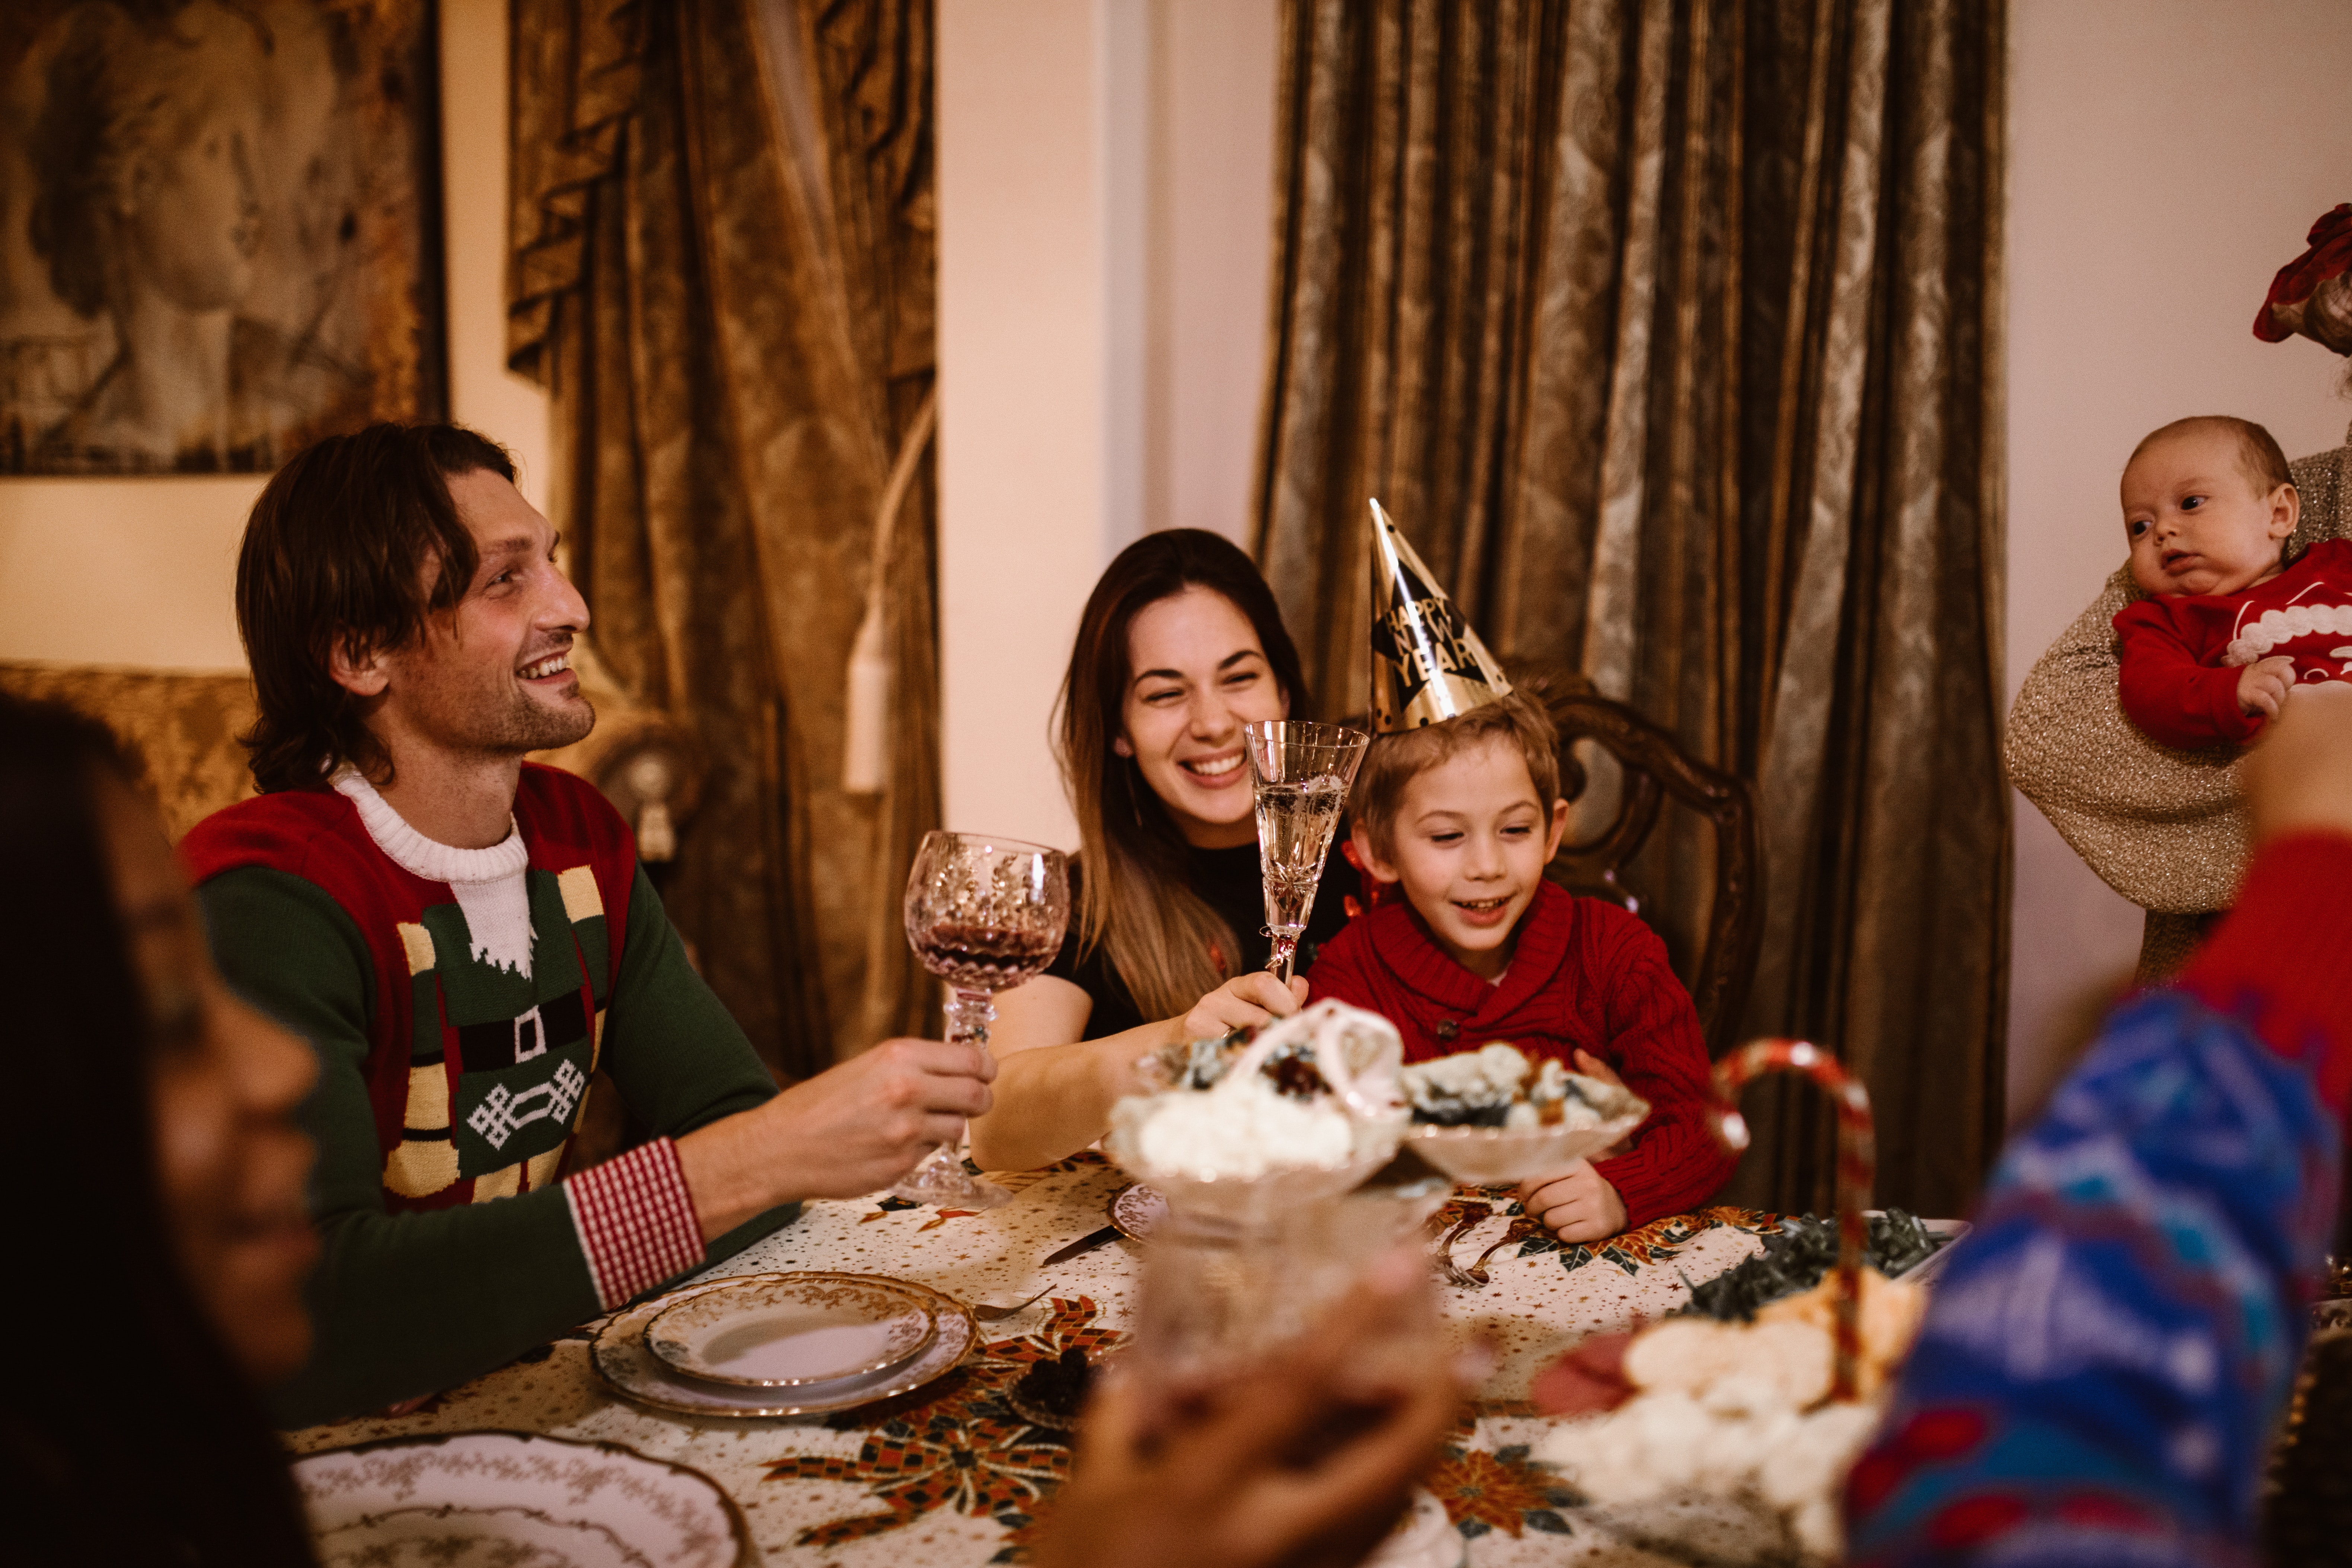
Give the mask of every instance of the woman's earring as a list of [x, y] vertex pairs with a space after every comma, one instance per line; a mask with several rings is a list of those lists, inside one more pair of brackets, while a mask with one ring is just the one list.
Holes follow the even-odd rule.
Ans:
[[1112, 745], [1114, 753], [1123, 758], [1133, 759], [1135, 753], [1130, 742], [1122, 735], [1114, 739]]

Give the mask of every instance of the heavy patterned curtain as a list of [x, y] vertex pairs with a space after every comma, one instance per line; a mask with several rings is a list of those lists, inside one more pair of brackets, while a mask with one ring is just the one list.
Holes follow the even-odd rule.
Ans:
[[[1673, 731], [1690, 752], [1754, 781], [1765, 828], [1767, 931], [1748, 1029], [1812, 1037], [1862, 1073], [1878, 1110], [1881, 1199], [1936, 1214], [1962, 1213], [2000, 1137], [2003, 1082], [2009, 819], [1997, 759], [2000, 580], [2000, 244], [2003, 7], [1990, 0], [1286, 0], [1279, 173], [1283, 188], [1258, 531], [1261, 559], [1335, 714], [1361, 708], [1366, 633], [1365, 498], [1379, 496], [1501, 657], [1573, 669]], [[1822, 1209], [1833, 1157], [1827, 1111], [1811, 1089], [1786, 1082], [1749, 1092], [1759, 1139], [1735, 1190], [1746, 1201]], [[1703, 824], [1668, 820], [1631, 877], [1687, 976], [1713, 877]]]
[[[553, 510], [593, 615], [592, 644], [632, 698], [671, 712], [697, 736], [709, 778], [665, 900], [711, 984], [774, 1067], [803, 1077], [882, 1036], [919, 1026], [926, 994], [898, 929], [898, 898], [915, 842], [939, 814], [931, 488], [925, 465], [881, 563], [873, 560], [877, 507], [902, 443], [917, 429], [934, 366], [930, 14], [928, 0], [513, 0], [509, 363], [551, 389], [560, 453]], [[884, 790], [853, 795], [842, 787], [845, 668], [871, 572], [880, 569], [893, 671]]]

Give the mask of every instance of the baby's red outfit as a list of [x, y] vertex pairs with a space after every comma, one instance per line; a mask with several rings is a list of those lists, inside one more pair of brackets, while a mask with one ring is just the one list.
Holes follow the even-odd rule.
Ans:
[[1408, 902], [1399, 899], [1369, 910], [1322, 946], [1307, 978], [1314, 999], [1329, 997], [1381, 1014], [1398, 1026], [1408, 1061], [1423, 1060], [1503, 1039], [1533, 1057], [1556, 1058], [1573, 1070], [1579, 1047], [1605, 1062], [1654, 1109], [1628, 1153], [1594, 1162], [1594, 1169], [1615, 1188], [1627, 1211], [1629, 1227], [1696, 1207], [1727, 1179], [1734, 1164], [1706, 1126], [1710, 1066], [1694, 1005], [1670, 968], [1663, 943], [1637, 917], [1604, 901], [1576, 897], [1545, 880], [1524, 915], [1510, 964], [1499, 984], [1490, 984], [1444, 952]]
[[2275, 577], [2234, 595], [2151, 598], [2130, 605], [2113, 618], [2120, 641], [2120, 695], [2125, 712], [2145, 733], [2161, 744], [2184, 749], [2248, 742], [2261, 730], [2264, 716], [2242, 712], [2236, 697], [2242, 668], [2266, 657], [2294, 657], [2298, 683], [2352, 678], [2352, 542], [2330, 539], [2312, 545], [2294, 566]]

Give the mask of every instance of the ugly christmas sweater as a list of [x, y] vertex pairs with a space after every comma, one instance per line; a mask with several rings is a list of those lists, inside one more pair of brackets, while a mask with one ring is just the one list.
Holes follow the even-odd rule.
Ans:
[[2294, 1384], [2338, 1204], [2343, 1129], [2352, 1082], [2352, 837], [2312, 831], [2269, 843], [2252, 860], [2233, 910], [2174, 982], [2120, 1005], [2042, 1112], [2006, 1144], [1965, 1237], [1937, 1284], [1875, 1436], [1848, 1479], [1849, 1562], [1858, 1568], [2254, 1568], [2267, 1561], [2257, 1536], [2267, 1459]]
[[[485, 850], [455, 849], [415, 834], [364, 780], [346, 770], [329, 789], [282, 792], [242, 802], [198, 824], [180, 846], [223, 973], [232, 986], [314, 1044], [320, 1077], [300, 1116], [320, 1151], [312, 1199], [324, 1250], [309, 1292], [317, 1331], [310, 1365], [274, 1396], [274, 1415], [289, 1427], [345, 1416], [459, 1383], [702, 1263], [707, 1254], [671, 1138], [766, 1100], [774, 1086], [740, 1029], [696, 973], [640, 868], [628, 828], [592, 785], [558, 770], [525, 765], [508, 839]], [[599, 1066], [653, 1141], [562, 1181], [557, 1172]], [[775, 1210], [709, 1245], [723, 1257], [791, 1217]]]
[[1628, 1228], [1697, 1206], [1728, 1178], [1734, 1164], [1705, 1126], [1711, 1069], [1694, 1005], [1669, 966], [1663, 943], [1638, 917], [1605, 902], [1579, 897], [1543, 880], [1520, 922], [1508, 968], [1493, 984], [1465, 968], [1439, 947], [1408, 902], [1397, 897], [1361, 914], [1321, 948], [1307, 978], [1314, 999], [1329, 997], [1381, 1014], [1399, 1026], [1409, 1062], [1507, 1040], [1532, 1057], [1555, 1058], [1572, 1070], [1579, 1047], [1603, 1061], [1654, 1108], [1627, 1153], [1592, 1163], [1625, 1204]]

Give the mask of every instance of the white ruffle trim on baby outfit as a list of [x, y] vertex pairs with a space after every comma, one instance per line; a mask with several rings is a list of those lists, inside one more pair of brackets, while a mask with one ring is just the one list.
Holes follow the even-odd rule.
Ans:
[[[2283, 610], [2273, 608], [2250, 624], [2239, 627], [2237, 636], [2226, 646], [2221, 663], [2226, 667], [2242, 667], [2257, 662], [2276, 647], [2300, 637], [2315, 635], [2352, 636], [2352, 605], [2298, 605]], [[2331, 649], [2328, 658], [2352, 658], [2352, 647]]]

